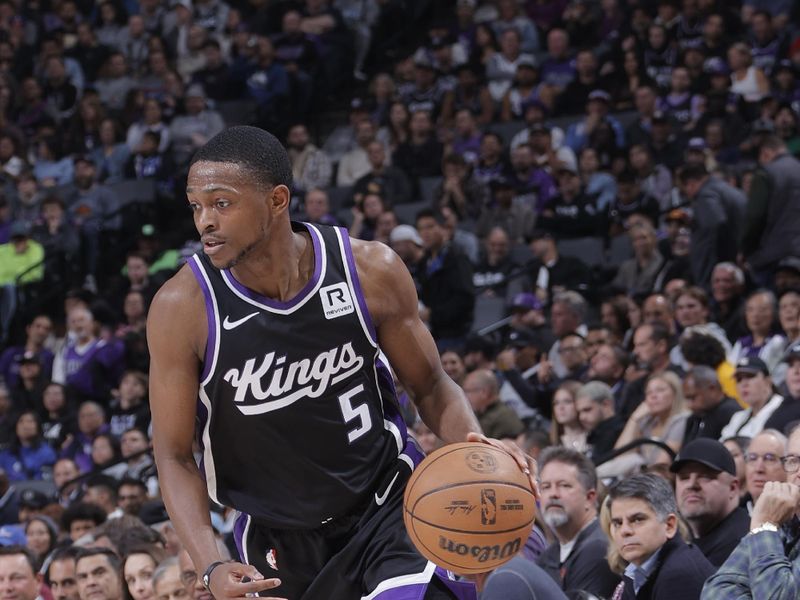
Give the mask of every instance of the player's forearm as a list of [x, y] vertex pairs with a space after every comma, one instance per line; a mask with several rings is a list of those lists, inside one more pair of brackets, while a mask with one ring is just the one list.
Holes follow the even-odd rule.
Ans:
[[210, 519], [207, 488], [193, 459], [165, 458], [160, 456], [157, 464], [161, 486], [162, 495], [173, 525], [183, 546], [187, 549], [198, 571], [202, 573], [211, 563], [221, 559]]
[[448, 377], [442, 377], [434, 385], [429, 394], [417, 399], [417, 407], [424, 422], [440, 439], [447, 443], [453, 443], [466, 441], [467, 434], [471, 432], [483, 432], [461, 388]]

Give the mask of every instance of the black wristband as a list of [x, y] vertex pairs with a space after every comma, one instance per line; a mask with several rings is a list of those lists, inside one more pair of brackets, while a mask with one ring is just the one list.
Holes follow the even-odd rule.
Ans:
[[204, 573], [202, 577], [202, 582], [205, 588], [210, 592], [210, 578], [213, 571], [219, 566], [230, 561], [215, 561], [208, 566]]

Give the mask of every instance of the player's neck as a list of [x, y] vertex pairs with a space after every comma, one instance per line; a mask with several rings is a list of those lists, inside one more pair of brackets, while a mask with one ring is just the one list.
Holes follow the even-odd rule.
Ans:
[[270, 237], [265, 243], [265, 251], [255, 252], [245, 260], [230, 269], [241, 284], [262, 295], [278, 301], [285, 302], [296, 296], [303, 288], [313, 275], [314, 269], [314, 254], [313, 245], [309, 235], [304, 233], [295, 233], [289, 229]]

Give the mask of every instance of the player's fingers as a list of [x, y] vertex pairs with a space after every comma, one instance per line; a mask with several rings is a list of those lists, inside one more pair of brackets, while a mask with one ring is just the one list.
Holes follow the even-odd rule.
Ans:
[[258, 580], [249, 580], [236, 583], [228, 583], [224, 588], [224, 593], [227, 598], [238, 598], [268, 590], [277, 587], [281, 584], [280, 580], [276, 578], [266, 579], [262, 578]]
[[488, 442], [488, 438], [481, 433], [473, 432], [468, 433], [466, 441], [471, 442], [480, 442], [484, 443]]

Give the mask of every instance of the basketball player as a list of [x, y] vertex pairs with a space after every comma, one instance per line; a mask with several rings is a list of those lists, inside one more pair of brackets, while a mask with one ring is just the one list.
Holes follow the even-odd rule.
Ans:
[[[155, 452], [163, 495], [175, 528], [214, 597], [220, 600], [257, 593], [295, 600], [382, 600], [406, 598], [476, 598], [473, 584], [454, 581], [419, 555], [408, 540], [402, 521], [402, 497], [406, 480], [422, 456], [400, 419], [391, 376], [380, 355], [384, 352], [429, 427], [446, 442], [482, 441], [503, 447], [500, 441], [485, 438], [459, 387], [443, 373], [433, 340], [419, 319], [414, 285], [401, 259], [383, 244], [351, 241], [344, 229], [289, 222], [291, 167], [285, 151], [272, 135], [253, 127], [233, 127], [219, 134], [198, 151], [190, 166], [186, 193], [204, 249], [161, 289], [151, 307], [147, 329], [151, 354], [151, 393]], [[208, 515], [207, 497], [242, 512], [234, 530], [242, 562], [222, 562]], [[196, 424], [202, 449], [200, 470], [191, 451]], [[521, 451], [510, 449], [522, 469], [529, 472]]]

